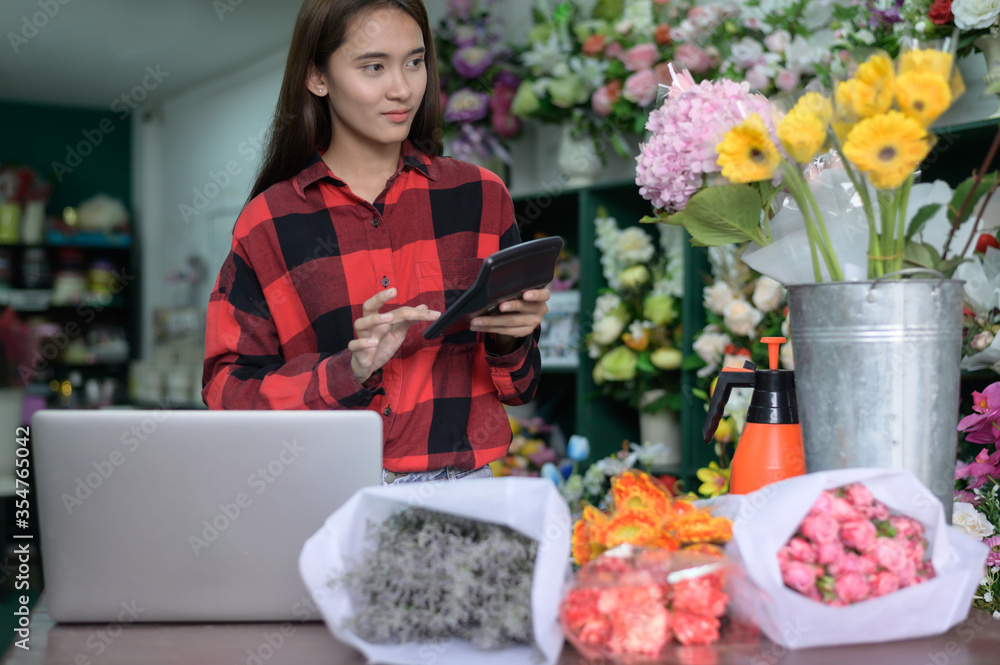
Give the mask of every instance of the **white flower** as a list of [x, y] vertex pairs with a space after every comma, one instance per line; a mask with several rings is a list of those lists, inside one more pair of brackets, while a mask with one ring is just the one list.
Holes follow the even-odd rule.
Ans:
[[993, 616], [994, 619], [1000, 620], [1000, 611], [994, 611]]
[[956, 502], [953, 507], [953, 514], [952, 521], [954, 526], [965, 533], [981, 541], [993, 535], [995, 528], [982, 514], [978, 512], [972, 504], [961, 502]]
[[859, 30], [855, 33], [855, 38], [861, 43], [865, 45], [871, 45], [875, 43], [876, 39], [875, 35], [869, 30], [864, 28]]
[[706, 329], [692, 344], [692, 348], [703, 361], [709, 366], [713, 366], [719, 363], [723, 356], [725, 347], [732, 343], [731, 337], [727, 334], [722, 333]]
[[776, 53], [783, 53], [785, 49], [791, 41], [791, 35], [787, 30], [779, 29], [764, 38], [764, 42], [769, 50]]
[[628, 227], [619, 234], [615, 247], [618, 260], [626, 264], [638, 264], [647, 263], [653, 256], [655, 249], [647, 233], [638, 227]]
[[664, 466], [670, 462], [670, 449], [665, 442], [645, 442], [640, 445], [632, 443], [630, 447], [633, 452], [637, 455], [637, 460], [644, 468], [648, 470]]
[[986, 591], [983, 595], [983, 600], [987, 603], [991, 603], [993, 600], [993, 596], [991, 592], [990, 591]]
[[792, 343], [790, 341], [783, 344], [779, 352], [780, 363], [782, 368], [790, 370], [794, 370], [794, 359]]
[[717, 281], [711, 285], [704, 288], [703, 295], [705, 307], [714, 313], [721, 315], [726, 305], [735, 299], [735, 295], [729, 285], [723, 281]]
[[584, 475], [583, 482], [585, 492], [590, 495], [596, 495], [601, 491], [605, 478], [605, 474], [598, 463], [593, 463], [587, 470]]
[[762, 312], [767, 313], [775, 310], [781, 305], [784, 300], [784, 289], [781, 283], [767, 276], [763, 276], [757, 279], [752, 297], [753, 304]]
[[617, 294], [611, 293], [604, 293], [597, 297], [595, 304], [593, 317], [596, 321], [607, 316], [621, 304], [621, 299]]
[[956, 26], [962, 30], [984, 29], [992, 26], [1000, 15], [1000, 0], [953, 0], [952, 9]]
[[616, 316], [610, 314], [596, 321], [593, 328], [592, 339], [597, 343], [603, 345], [608, 345], [614, 343], [621, 335], [625, 327], [625, 322]]
[[750, 37], [744, 37], [742, 40], [732, 45], [731, 57], [736, 64], [742, 69], [747, 69], [757, 64], [762, 61], [764, 50], [763, 45], [758, 41]]
[[602, 459], [595, 463], [595, 464], [605, 476], [612, 477], [621, 473], [628, 469], [633, 468], [638, 455], [633, 452], [623, 460], [615, 456]]
[[756, 327], [763, 318], [761, 312], [741, 298], [729, 302], [722, 311], [724, 326], [737, 335], [749, 337], [754, 337]]

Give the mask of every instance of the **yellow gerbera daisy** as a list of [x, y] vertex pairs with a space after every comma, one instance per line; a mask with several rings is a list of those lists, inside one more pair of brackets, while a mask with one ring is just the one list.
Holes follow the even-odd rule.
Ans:
[[835, 100], [837, 105], [859, 118], [865, 118], [884, 113], [891, 107], [893, 99], [893, 81], [894, 77], [892, 61], [885, 54], [876, 54], [859, 67], [853, 78], [842, 82], [836, 87]]
[[659, 518], [644, 511], [631, 510], [616, 513], [606, 524], [599, 528], [601, 544], [606, 548], [610, 549], [626, 542], [638, 546], [650, 545], [658, 539], [661, 531]]
[[934, 49], [909, 49], [901, 52], [898, 58], [899, 71], [900, 75], [910, 72], [934, 72], [946, 80], [950, 79], [954, 63], [954, 56], [950, 53]]
[[939, 74], [929, 71], [909, 71], [897, 77], [895, 83], [895, 88], [897, 104], [902, 113], [919, 122], [924, 128], [928, 127], [942, 114], [949, 108], [952, 100], [951, 89], [947, 80]]
[[828, 123], [818, 114], [799, 110], [799, 104], [781, 120], [777, 128], [777, 135], [782, 145], [791, 158], [797, 162], [802, 163], [810, 161], [820, 151], [827, 139]]
[[732, 128], [715, 148], [718, 154], [717, 164], [722, 167], [722, 175], [732, 183], [748, 183], [770, 179], [781, 162], [781, 156], [771, 139], [766, 126], [759, 114], [753, 113], [744, 122]]
[[891, 111], [885, 114], [863, 120], [851, 130], [843, 147], [844, 156], [866, 174], [874, 186], [881, 189], [890, 189], [900, 186], [913, 172], [930, 150], [927, 132], [921, 124], [897, 111]]
[[831, 121], [833, 113], [832, 105], [829, 98], [821, 94], [814, 92], [808, 92], [799, 98], [793, 109], [794, 112], [806, 112], [818, 116], [823, 122], [828, 123]]

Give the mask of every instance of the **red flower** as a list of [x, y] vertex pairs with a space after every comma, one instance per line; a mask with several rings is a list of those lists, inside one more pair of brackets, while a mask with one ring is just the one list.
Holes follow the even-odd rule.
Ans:
[[952, 0], [935, 0], [928, 12], [928, 17], [935, 25], [947, 25], [954, 22], [954, 17], [952, 11]]
[[667, 24], [658, 24], [654, 36], [654, 41], [660, 45], [667, 45], [671, 43], [671, 27]]
[[982, 233], [979, 237], [976, 243], [975, 252], [978, 253], [984, 254], [988, 247], [993, 247], [1000, 248], [1000, 243], [994, 235], [990, 233]]

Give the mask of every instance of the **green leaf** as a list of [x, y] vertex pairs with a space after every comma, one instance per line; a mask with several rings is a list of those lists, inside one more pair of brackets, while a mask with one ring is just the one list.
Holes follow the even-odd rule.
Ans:
[[906, 267], [922, 267], [937, 270], [937, 266], [941, 263], [941, 259], [936, 249], [931, 245], [927, 243], [913, 243], [911, 242], [904, 247], [903, 261]]
[[959, 226], [967, 220], [975, 208], [979, 200], [993, 187], [997, 177], [997, 172], [992, 172], [984, 177], [975, 191], [960, 218], [958, 218], [959, 211], [962, 207], [963, 203], [972, 191], [974, 177], [970, 177], [961, 183], [955, 188], [951, 202], [948, 209], [948, 217], [953, 227]]
[[930, 204], [922, 207], [918, 210], [912, 219], [905, 235], [905, 239], [908, 241], [920, 231], [929, 219], [935, 215], [941, 207], [941, 204]]
[[696, 354], [690, 354], [683, 359], [679, 369], [683, 371], [688, 370], [698, 370], [707, 365], [701, 357]]
[[760, 230], [760, 200], [757, 192], [748, 184], [708, 187], [693, 195], [684, 209], [663, 221], [683, 225], [692, 237], [692, 243], [708, 246], [715, 246], [754, 241], [761, 245], [769, 244], [770, 240]]
[[671, 223], [667, 221], [667, 216], [660, 216], [655, 214], [653, 215], [648, 215], [641, 218], [639, 222], [643, 224], [660, 223]]
[[650, 361], [650, 355], [648, 351], [638, 354], [636, 368], [642, 372], [646, 372], [655, 373], [659, 371]]

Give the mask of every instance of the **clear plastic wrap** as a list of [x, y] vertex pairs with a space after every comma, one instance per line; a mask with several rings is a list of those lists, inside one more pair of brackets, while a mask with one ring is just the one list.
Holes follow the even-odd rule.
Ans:
[[568, 640], [585, 658], [626, 665], [645, 663], [693, 663], [711, 661], [720, 648], [747, 648], [750, 654], [759, 641], [759, 632], [753, 623], [740, 619], [730, 612], [728, 587], [730, 576], [740, 574], [726, 559], [719, 548], [707, 544], [675, 551], [624, 545], [608, 552], [579, 569], [563, 597], [560, 607], [560, 620]]

